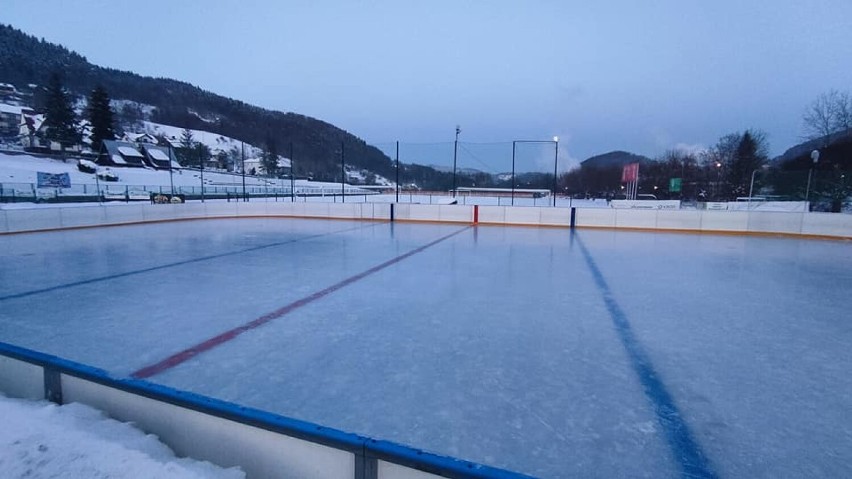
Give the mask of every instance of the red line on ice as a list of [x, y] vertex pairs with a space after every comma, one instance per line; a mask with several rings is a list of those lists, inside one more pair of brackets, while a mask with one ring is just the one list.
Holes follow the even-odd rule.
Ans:
[[131, 378], [143, 379], [151, 377], [185, 362], [194, 357], [229, 341], [248, 331], [252, 330], [326, 296], [366, 277], [401, 261], [464, 231], [471, 227], [466, 227], [431, 242], [343, 280], [333, 285], [284, 306], [247, 323], [208, 339], [191, 347], [170, 356], [157, 363], [144, 367], [132, 373]]

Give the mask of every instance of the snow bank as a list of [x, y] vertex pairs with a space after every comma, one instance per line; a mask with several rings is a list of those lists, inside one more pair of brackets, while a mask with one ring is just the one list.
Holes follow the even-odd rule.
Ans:
[[3, 425], [0, 429], [0, 477], [8, 478], [17, 477], [40, 478], [67, 477], [116, 477], [138, 479], [152, 479], [165, 477], [193, 479], [198, 478], [233, 479], [244, 478], [245, 474], [238, 468], [223, 469], [208, 462], [175, 457], [173, 452], [153, 435], [143, 433], [131, 425], [107, 418], [100, 412], [82, 404], [69, 404], [60, 406], [44, 401], [35, 402], [8, 398], [0, 394], [0, 415], [3, 419]]

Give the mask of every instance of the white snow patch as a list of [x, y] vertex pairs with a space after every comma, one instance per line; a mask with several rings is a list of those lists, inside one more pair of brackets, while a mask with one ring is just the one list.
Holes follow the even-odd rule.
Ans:
[[164, 477], [186, 479], [206, 478], [237, 479], [245, 478], [245, 473], [238, 468], [223, 469], [208, 462], [176, 457], [173, 452], [153, 435], [143, 433], [131, 425], [110, 419], [99, 411], [84, 405], [74, 403], [60, 406], [43, 401], [38, 402], [13, 399], [0, 395], [0, 415], [3, 419], [3, 425], [0, 429], [0, 477], [9, 478], [17, 477], [40, 478], [67, 477], [119, 477], [129, 479], [151, 479]]

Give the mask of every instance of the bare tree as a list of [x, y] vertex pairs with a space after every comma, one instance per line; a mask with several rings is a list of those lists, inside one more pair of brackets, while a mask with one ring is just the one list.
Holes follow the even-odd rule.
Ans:
[[836, 90], [832, 90], [818, 96], [808, 107], [803, 117], [805, 131], [808, 139], [813, 140], [820, 139], [824, 139], [824, 147], [830, 144], [831, 135], [837, 131], [838, 125], [838, 105], [844, 95]]
[[838, 94], [834, 105], [835, 125], [835, 132], [840, 132], [847, 133], [852, 126], [852, 95], [848, 92], [843, 92]]

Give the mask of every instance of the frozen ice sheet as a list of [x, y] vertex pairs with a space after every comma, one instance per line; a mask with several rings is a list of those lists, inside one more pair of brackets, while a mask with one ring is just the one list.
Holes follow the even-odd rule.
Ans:
[[[543, 229], [295, 220], [213, 220], [0, 237], [0, 340], [128, 374], [452, 233], [461, 233], [358, 280], [152, 378], [158, 382], [359, 433], [541, 476], [679, 476], [680, 467], [614, 324], [606, 300], [617, 302], [688, 427], [720, 476], [852, 476], [852, 423], [849, 412], [852, 329], [846, 315], [852, 260], [849, 243], [761, 238], [616, 232]], [[600, 291], [579, 241], [610, 288]]]

